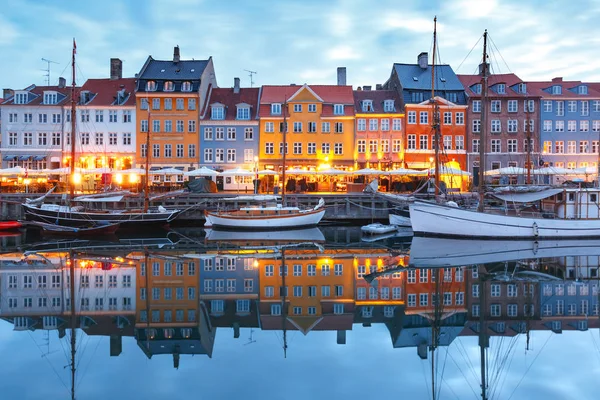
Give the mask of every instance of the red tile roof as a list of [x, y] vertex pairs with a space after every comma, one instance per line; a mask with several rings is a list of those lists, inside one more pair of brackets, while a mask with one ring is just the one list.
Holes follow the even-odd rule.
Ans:
[[[511, 87], [520, 83], [525, 83], [518, 76], [512, 73], [506, 74], [493, 74], [488, 77], [488, 88], [503, 82], [506, 86], [506, 94], [501, 94], [494, 92], [490, 92], [488, 93], [490, 97], [525, 97], [533, 95], [529, 90], [527, 94], [515, 92]], [[477, 84], [481, 83], [481, 75], [457, 75], [458, 78], [463, 85], [469, 97], [480, 97], [481, 95], [472, 91], [470, 87]]]
[[[353, 92], [354, 98], [355, 113], [363, 113], [362, 108], [362, 100], [372, 100], [373, 104], [373, 109], [372, 113], [401, 113], [403, 109], [402, 101], [397, 91], [393, 90], [356, 90]], [[395, 111], [389, 112], [384, 111], [384, 100], [394, 100]]]
[[[62, 106], [70, 103], [71, 95], [71, 88], [72, 87], [68, 86], [61, 88], [57, 86], [40, 86], [33, 85], [21, 90], [24, 90], [37, 96], [33, 100], [26, 104], [23, 104], [23, 106], [39, 105], [42, 106]], [[66, 96], [65, 98], [60, 101], [56, 104], [52, 104], [48, 105], [43, 103], [43, 95], [44, 91], [55, 91], [62, 94]], [[14, 104], [14, 96], [6, 100], [2, 105], [8, 105], [6, 104], [21, 106], [21, 104]], [[76, 96], [78, 96], [78, 92], [81, 87], [76, 87]], [[20, 90], [16, 90], [16, 91], [22, 91]]]
[[[533, 82], [527, 82], [528, 91], [531, 89], [534, 94], [545, 98], [583, 98], [581, 99], [590, 98], [600, 98], [600, 92], [596, 85], [591, 85], [578, 81], [564, 81], [561, 79], [556, 78], [551, 81]], [[581, 85], [584, 84], [588, 86], [588, 95], [578, 94], [576, 90], [575, 92], [569, 90]], [[548, 89], [555, 85], [562, 86], [562, 94], [552, 94], [550, 90], [546, 91], [543, 89]]]
[[[335, 104], [352, 104], [354, 103], [352, 86], [324, 85], [306, 85], [314, 92], [326, 103]], [[262, 104], [283, 103], [299, 91], [304, 85], [286, 85], [282, 86], [272, 85], [263, 86], [260, 102]]]
[[202, 118], [206, 120], [210, 119], [210, 113], [207, 112], [212, 104], [217, 103], [223, 104], [225, 107], [225, 120], [236, 120], [236, 105], [242, 103], [250, 104], [250, 117], [252, 121], [257, 118], [257, 108], [260, 89], [258, 88], [240, 88], [239, 93], [234, 93], [234, 88], [213, 88], [210, 92]]
[[92, 100], [85, 104], [87, 106], [109, 106], [114, 104], [118, 91], [125, 88], [125, 93], [130, 95], [124, 103], [118, 106], [135, 106], [135, 95], [134, 95], [136, 80], [135, 78], [124, 78], [112, 80], [107, 78], [103, 79], [88, 79], [82, 87], [80, 91], [88, 91], [95, 95]]

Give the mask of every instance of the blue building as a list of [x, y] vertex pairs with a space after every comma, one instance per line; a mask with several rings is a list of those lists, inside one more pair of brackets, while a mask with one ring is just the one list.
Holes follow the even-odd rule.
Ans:
[[[585, 330], [588, 328], [587, 321], [589, 316], [598, 316], [599, 311], [598, 290], [598, 282], [589, 280], [581, 281], [550, 281], [542, 283], [541, 298], [541, 310], [542, 320], [550, 324], [550, 329], [558, 331], [569, 328], [572, 329]], [[567, 326], [563, 326], [566, 322]]]
[[585, 83], [578, 81], [565, 81], [561, 78], [555, 78], [548, 82], [532, 82], [527, 84], [541, 97], [540, 118], [540, 141], [542, 152], [541, 157], [544, 163], [549, 166], [572, 169], [579, 168], [590, 168], [589, 173], [597, 168], [597, 158], [600, 129], [600, 91], [596, 90]]
[[[237, 168], [242, 168], [253, 171], [259, 166], [256, 158], [258, 154], [258, 101], [260, 92], [260, 88], [240, 88], [239, 78], [235, 78], [233, 88], [212, 88], [209, 93], [206, 105], [201, 115], [200, 156], [200, 165], [215, 169], [220, 171]], [[217, 177], [217, 185], [220, 190], [239, 190], [253, 189], [252, 182], [255, 177], [235, 177]]]

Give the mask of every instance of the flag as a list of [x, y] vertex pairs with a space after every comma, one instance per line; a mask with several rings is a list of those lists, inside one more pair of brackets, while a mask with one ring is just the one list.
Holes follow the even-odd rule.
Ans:
[[73, 41], [73, 54], [76, 54], [76, 42], [74, 38]]

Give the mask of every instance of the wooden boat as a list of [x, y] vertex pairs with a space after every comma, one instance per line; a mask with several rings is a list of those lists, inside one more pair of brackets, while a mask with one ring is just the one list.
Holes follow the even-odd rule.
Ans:
[[119, 224], [113, 224], [99, 225], [84, 227], [79, 227], [65, 226], [48, 223], [34, 221], [30, 224], [41, 228], [43, 234], [51, 235], [70, 236], [80, 237], [85, 236], [95, 236], [112, 235], [119, 229]]
[[374, 235], [381, 235], [394, 232], [398, 230], [397, 226], [391, 225], [386, 225], [379, 223], [373, 223], [361, 227], [361, 231], [363, 234]]
[[0, 231], [15, 230], [23, 226], [21, 223], [17, 221], [0, 221]]
[[401, 212], [397, 213], [390, 213], [389, 216], [389, 221], [390, 225], [393, 225], [399, 227], [411, 227], [411, 222], [410, 217], [409, 215], [405, 215]]

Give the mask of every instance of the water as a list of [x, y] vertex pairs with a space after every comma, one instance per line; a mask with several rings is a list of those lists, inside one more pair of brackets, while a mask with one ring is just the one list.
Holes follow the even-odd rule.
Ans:
[[[45, 240], [30, 232], [22, 236], [3, 238], [0, 262], [0, 349], [4, 362], [0, 363], [0, 390], [5, 399], [71, 399], [73, 371], [76, 399], [125, 398], [158, 399], [190, 395], [202, 398], [286, 399], [397, 398], [422, 399], [456, 399], [481, 398], [481, 343], [489, 342], [484, 352], [488, 399], [591, 399], [597, 396], [600, 367], [600, 341], [598, 309], [598, 263], [595, 242], [555, 243], [450, 241], [438, 239], [413, 239], [400, 236], [364, 242], [358, 228], [326, 227], [318, 229], [280, 233], [205, 232], [202, 228], [152, 232], [105, 241]], [[73, 313], [70, 306], [71, 289], [75, 297]]]

